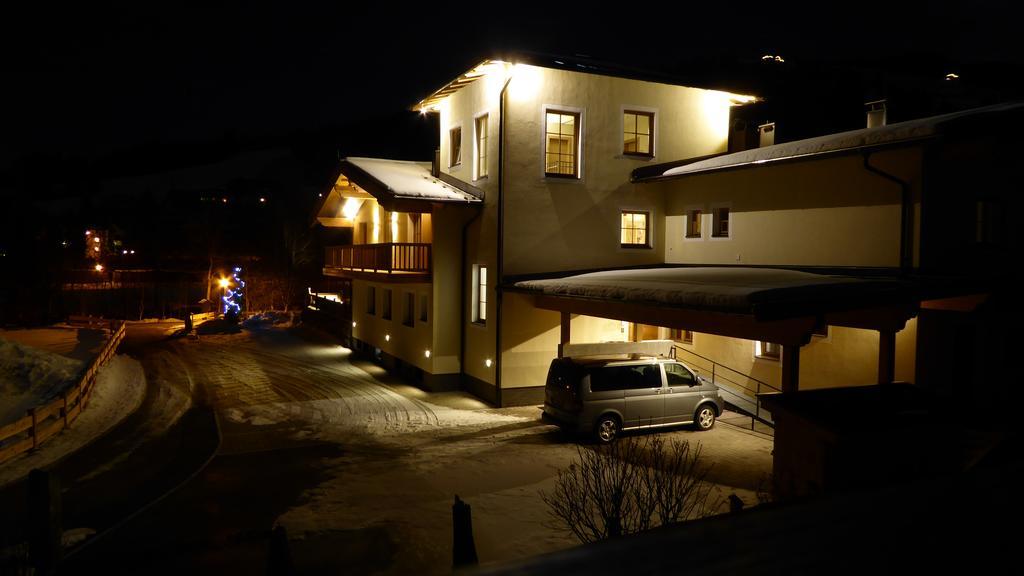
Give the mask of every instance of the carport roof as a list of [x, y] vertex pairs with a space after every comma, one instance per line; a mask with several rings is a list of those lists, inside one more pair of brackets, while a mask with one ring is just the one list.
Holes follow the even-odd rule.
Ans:
[[602, 271], [550, 279], [518, 281], [512, 286], [513, 290], [535, 295], [537, 307], [568, 312], [789, 344], [806, 342], [812, 329], [821, 323], [881, 330], [898, 330], [916, 313], [917, 299], [911, 285], [893, 278], [871, 278], [818, 274], [788, 269], [739, 267], [663, 267], [656, 268]]

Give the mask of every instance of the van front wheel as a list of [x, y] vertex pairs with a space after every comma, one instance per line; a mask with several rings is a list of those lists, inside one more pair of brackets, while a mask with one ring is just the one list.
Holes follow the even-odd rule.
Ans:
[[704, 405], [699, 408], [695, 416], [695, 428], [699, 431], [705, 431], [711, 429], [714, 425], [716, 417], [715, 409], [708, 405]]
[[595, 434], [597, 439], [600, 443], [607, 444], [611, 443], [618, 437], [620, 429], [619, 422], [614, 416], [608, 415], [601, 417], [597, 422], [595, 428]]

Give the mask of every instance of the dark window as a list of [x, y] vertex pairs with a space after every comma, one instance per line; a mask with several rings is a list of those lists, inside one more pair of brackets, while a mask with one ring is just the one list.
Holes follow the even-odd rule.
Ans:
[[367, 314], [371, 315], [375, 315], [376, 306], [376, 292], [375, 287], [367, 287], [367, 295], [366, 310]]
[[730, 233], [729, 221], [730, 217], [730, 209], [727, 207], [714, 208], [714, 220], [713, 237], [729, 237]]
[[675, 329], [670, 329], [670, 335], [671, 339], [686, 344], [693, 344], [693, 332], [689, 330]]
[[976, 243], [983, 244], [998, 244], [1001, 240], [1000, 212], [998, 202], [988, 200], [976, 201], [975, 238]]
[[391, 320], [392, 316], [392, 289], [384, 289], [382, 297], [382, 318], [386, 320]]
[[665, 364], [666, 379], [669, 386], [691, 386], [697, 384], [694, 376], [684, 367], [678, 364]]
[[623, 115], [623, 153], [629, 155], [653, 157], [654, 122], [654, 114], [650, 112], [627, 111]]
[[455, 127], [450, 129], [450, 162], [449, 166], [453, 167], [461, 164], [461, 146], [462, 140], [461, 127]]
[[656, 365], [638, 365], [636, 366], [617, 366], [592, 368], [589, 372], [591, 381], [591, 390], [595, 392], [616, 390], [637, 389], [660, 388], [661, 384], [660, 368]]
[[403, 325], [411, 327], [414, 326], [414, 322], [415, 294], [408, 292], [405, 295], [405, 304], [403, 312]]
[[545, 175], [550, 176], [579, 178], [579, 154], [580, 140], [579, 127], [580, 113], [554, 110], [548, 110], [545, 115]]
[[427, 294], [421, 294], [419, 299], [420, 301], [420, 305], [419, 320], [424, 323], [428, 322], [429, 314], [428, 316], [429, 302], [429, 298]]
[[780, 344], [762, 341], [757, 342], [755, 351], [758, 358], [777, 360], [780, 358], [781, 348]]
[[690, 210], [687, 214], [687, 221], [686, 238], [701, 238], [702, 236], [701, 226], [702, 214], [703, 214], [702, 210]]

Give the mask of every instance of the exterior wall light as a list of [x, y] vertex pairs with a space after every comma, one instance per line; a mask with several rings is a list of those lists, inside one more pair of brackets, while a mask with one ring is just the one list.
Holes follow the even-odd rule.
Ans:
[[485, 361], [485, 364], [487, 368], [489, 368], [491, 367], [493, 363], [491, 359], [489, 358], [488, 357]]
[[357, 325], [357, 322], [355, 321], [352, 322], [352, 326], [354, 329]]
[[425, 350], [424, 354], [426, 358], [430, 358], [431, 356], [431, 352], [428, 348], [427, 350]]
[[389, 342], [391, 338], [390, 334], [386, 334], [385, 336], [385, 340]]

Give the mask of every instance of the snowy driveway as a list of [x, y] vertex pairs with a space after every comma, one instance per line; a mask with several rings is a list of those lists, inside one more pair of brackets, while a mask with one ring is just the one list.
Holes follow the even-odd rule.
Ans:
[[[113, 553], [141, 574], [261, 573], [265, 568], [270, 529], [277, 524], [286, 528], [296, 573], [338, 573], [439, 574], [451, 572], [451, 504], [456, 493], [472, 506], [474, 534], [481, 563], [502, 562], [575, 546], [577, 542], [566, 530], [552, 522], [538, 492], [552, 489], [558, 471], [569, 466], [577, 455], [577, 444], [540, 420], [538, 407], [494, 409], [463, 393], [429, 394], [393, 379], [372, 363], [354, 359], [335, 342], [311, 332], [270, 329], [227, 335], [207, 335], [171, 343], [179, 371], [187, 374], [197, 402], [212, 408], [218, 414], [221, 442], [216, 456], [196, 477], [113, 536], [103, 539], [77, 568], [100, 568]], [[749, 468], [755, 472], [716, 478], [718, 500], [734, 492], [750, 504], [756, 501], [752, 479], [770, 469], [771, 442], [725, 425], [706, 433], [671, 432], [673, 438], [702, 441], [706, 454], [734, 464], [721, 470]]]

